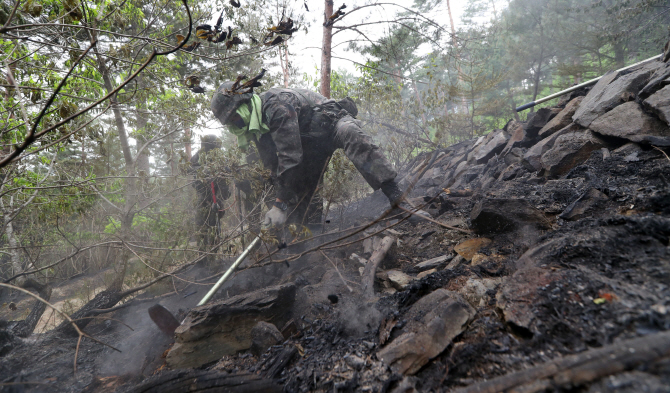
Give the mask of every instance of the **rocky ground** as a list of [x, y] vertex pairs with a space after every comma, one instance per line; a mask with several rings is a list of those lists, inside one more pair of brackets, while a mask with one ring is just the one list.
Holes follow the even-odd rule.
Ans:
[[222, 391], [353, 392], [474, 391], [670, 392], [670, 156], [670, 64], [654, 61], [630, 72], [608, 74], [590, 90], [573, 93], [556, 107], [540, 109], [524, 123], [512, 121], [502, 130], [418, 157], [403, 171], [402, 185], [412, 187], [413, 202], [432, 214], [433, 222], [387, 219], [365, 227], [387, 207], [377, 193], [347, 208], [341, 227], [355, 228], [295, 244], [263, 263], [238, 272], [209, 305], [192, 309], [205, 290], [164, 297], [160, 303], [185, 320], [172, 336], [164, 335], [148, 320], [147, 309], [151, 304], [138, 302], [111, 315], [135, 330], [109, 320], [88, 326], [89, 334], [120, 349], [120, 353], [86, 339], [81, 344], [76, 375], [72, 371], [77, 338], [51, 334], [9, 340], [0, 363], [4, 391], [135, 392]]

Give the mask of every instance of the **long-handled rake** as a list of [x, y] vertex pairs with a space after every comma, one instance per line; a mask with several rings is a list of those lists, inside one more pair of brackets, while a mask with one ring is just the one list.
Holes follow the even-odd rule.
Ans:
[[[172, 336], [177, 327], [182, 324], [174, 316], [171, 312], [161, 305], [157, 304], [149, 308], [149, 315], [153, 322], [167, 335]], [[237, 267], [246, 257], [261, 239], [260, 233], [245, 249], [230, 267], [216, 283], [200, 301], [197, 306], [205, 305], [210, 299], [230, 276]]]

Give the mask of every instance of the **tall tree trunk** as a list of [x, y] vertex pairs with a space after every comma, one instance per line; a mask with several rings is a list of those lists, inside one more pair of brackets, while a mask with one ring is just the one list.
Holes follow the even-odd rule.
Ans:
[[[574, 77], [575, 79], [575, 84], [581, 84], [582, 82], [582, 74], [581, 72], [577, 72]], [[575, 67], [579, 67], [581, 65], [581, 61], [578, 56], [577, 58], [573, 58], [573, 64]]]
[[619, 68], [623, 68], [625, 64], [625, 48], [623, 42], [619, 41], [614, 44], [613, 47], [615, 54], [615, 64], [617, 69]]
[[[13, 275], [21, 273], [24, 271], [20, 256], [16, 235], [14, 231], [13, 224], [10, 213], [6, 213], [4, 218], [5, 220], [5, 235], [7, 238], [9, 249], [10, 259], [13, 272], [12, 276]], [[25, 277], [20, 277], [15, 280], [15, 284], [21, 286], [25, 280]], [[3, 204], [2, 209], [5, 210], [4, 202]], [[10, 205], [9, 211], [13, 211], [12, 210]], [[2, 201], [0, 198], [0, 202]]]
[[[455, 52], [455, 59], [457, 64], [458, 80], [459, 84], [463, 84], [463, 74], [460, 63], [460, 55], [458, 52], [458, 45], [456, 39], [456, 32], [450, 5], [450, 0], [446, 0], [447, 7], [451, 28], [452, 47]], [[461, 98], [461, 111], [467, 114], [469, 110], [467, 101], [463, 95]]]
[[190, 162], [192, 156], [191, 135], [192, 137], [190, 125], [187, 125], [185, 129], [185, 140], [186, 138], [185, 146], [185, 150], [188, 161]]
[[[281, 46], [278, 48], [283, 77], [284, 87], [287, 88], [289, 87], [289, 69], [288, 52], [287, 45], [283, 45], [283, 48]], [[284, 52], [282, 55], [282, 48]]]
[[146, 148], [139, 152], [142, 147], [149, 139], [144, 132], [148, 121], [148, 115], [145, 106], [140, 103], [136, 109], [137, 129], [136, 144], [136, 159], [135, 163], [136, 171], [146, 176], [150, 176], [149, 150]]
[[329, 99], [331, 94], [331, 89], [330, 85], [331, 81], [331, 59], [332, 37], [332, 25], [327, 26], [328, 19], [333, 13], [333, 8], [334, 0], [325, 0], [324, 23], [322, 45], [321, 70], [320, 75], [321, 79], [320, 94]]
[[425, 128], [427, 125], [427, 121], [425, 116], [425, 112], [422, 101], [421, 96], [417, 88], [416, 83], [412, 78], [412, 86], [415, 93], [415, 97], [416, 97], [419, 108], [421, 114], [423, 127]]
[[[121, 213], [121, 230], [120, 234], [122, 239], [128, 239], [131, 233], [132, 225], [138, 193], [135, 165], [130, 146], [123, 118], [118, 105], [116, 94], [110, 96], [110, 102], [122, 150], [124, 158], [124, 163], [126, 174], [124, 195], [125, 203]], [[116, 276], [108, 288], [108, 291], [117, 292], [121, 290], [130, 253], [127, 249], [124, 249], [118, 262], [116, 268]], [[104, 59], [100, 55], [96, 47], [94, 47], [98, 68], [103, 80], [105, 88], [108, 94], [114, 90], [108, 67], [107, 69]], [[95, 40], [95, 31], [88, 31], [91, 35], [91, 41]]]
[[471, 133], [470, 138], [474, 138], [475, 136], [475, 126], [474, 122], [475, 112], [475, 106], [474, 91], [472, 91], [472, 101], [471, 99], [472, 110], [470, 114], [469, 113], [470, 125]]
[[82, 170], [85, 171], [87, 155], [86, 152], [86, 139], [84, 138], [82, 138], [81, 154], [81, 158]]
[[[535, 101], [539, 93], [540, 82], [541, 66], [542, 60], [540, 60], [538, 65], [536, 69], [535, 70], [534, 83], [534, 87], [532, 101]], [[535, 109], [536, 108], [532, 107], [529, 113], [533, 113]]]
[[448, 14], [449, 16], [450, 23], [452, 35], [451, 40], [452, 38], [452, 45], [455, 46], [455, 39], [456, 35], [454, 21], [453, 23], [453, 18], [450, 5], [450, 0], [446, 0]]
[[448, 109], [448, 103], [444, 91], [440, 90], [440, 97], [443, 101], [443, 105], [445, 122], [448, 121], [449, 116]]
[[[539, 31], [540, 33], [540, 53], [538, 61], [538, 65], [536, 69], [534, 84], [534, 89], [532, 101], [535, 101], [540, 91], [540, 83], [542, 68], [542, 64], [544, 60], [544, 30], [542, 22], [542, 15], [540, 15]], [[535, 111], [535, 107], [532, 107], [528, 113], [532, 113]]]
[[[402, 89], [404, 80], [402, 74], [403, 76], [399, 62], [396, 61], [396, 66], [397, 68], [393, 70], [393, 78], [400, 88]], [[401, 115], [401, 117], [406, 119], [407, 118], [405, 110], [404, 101], [400, 100], [401, 109], [400, 107]]]
[[519, 116], [517, 111], [516, 113], [516, 106], [512, 89], [510, 87], [509, 81], [508, 81], [505, 86], [511, 107], [512, 110], [516, 121], [520, 121], [520, 120]]
[[[150, 176], [149, 150], [145, 148], [140, 153], [140, 150], [145, 143], [150, 139], [146, 132], [146, 127], [148, 123], [148, 114], [145, 100], [139, 99], [136, 108], [135, 106], [136, 126], [135, 138], [136, 140], [136, 149], [135, 168], [137, 172], [142, 174], [145, 176]], [[139, 88], [143, 97], [146, 94], [144, 90], [145, 86], [144, 79], [140, 74], [137, 78]]]
[[169, 152], [169, 156], [168, 160], [171, 170], [171, 176], [176, 176], [178, 173], [177, 157], [176, 156], [174, 146], [174, 138], [172, 134], [168, 136], [168, 140], [170, 148], [168, 154]]

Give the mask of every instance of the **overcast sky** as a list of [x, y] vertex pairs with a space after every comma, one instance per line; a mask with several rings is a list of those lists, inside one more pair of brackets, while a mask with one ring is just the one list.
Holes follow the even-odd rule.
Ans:
[[[310, 75], [316, 75], [316, 67], [320, 67], [320, 62], [323, 27], [322, 28], [325, 0], [306, 0], [309, 10], [308, 17], [310, 24], [307, 35], [302, 30], [294, 35], [290, 42], [290, 50], [293, 55], [291, 59], [293, 66]], [[367, 8], [345, 16], [337, 25], [347, 26], [359, 23], [364, 20], [368, 22], [392, 20], [397, 12], [403, 9], [392, 4], [393, 3], [412, 8], [412, 1], [382, 0], [378, 2], [386, 5]], [[345, 41], [357, 38], [357, 34], [350, 31], [337, 33], [333, 38], [333, 52], [332, 70], [344, 69], [355, 74], [355, 66], [350, 60], [365, 64], [365, 58], [355, 53], [347, 51]], [[387, 22], [361, 27], [366, 36], [372, 40], [380, 39], [389, 28]], [[449, 29], [446, 6], [442, 6], [432, 12], [430, 16]], [[334, 10], [344, 3], [348, 6], [345, 11], [350, 12], [356, 8], [371, 2], [358, 0], [335, 0]], [[451, 0], [451, 5], [455, 24], [458, 25], [460, 17], [467, 2], [465, 1]], [[296, 9], [299, 5], [304, 10], [303, 0], [288, 0], [289, 4]], [[334, 57], [342, 57], [349, 60], [338, 59]]]

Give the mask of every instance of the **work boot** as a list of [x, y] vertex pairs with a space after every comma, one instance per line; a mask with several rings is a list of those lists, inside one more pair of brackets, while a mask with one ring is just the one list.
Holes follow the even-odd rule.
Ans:
[[381, 188], [382, 192], [385, 194], [393, 208], [390, 216], [398, 216], [403, 218], [408, 214], [404, 209], [409, 210], [413, 212], [409, 218], [408, 221], [414, 224], [424, 221], [428, 221], [421, 217], [432, 218], [430, 214], [424, 210], [418, 209], [405, 198], [403, 198], [403, 192], [399, 189], [398, 184], [394, 181], [390, 181], [382, 183]]

